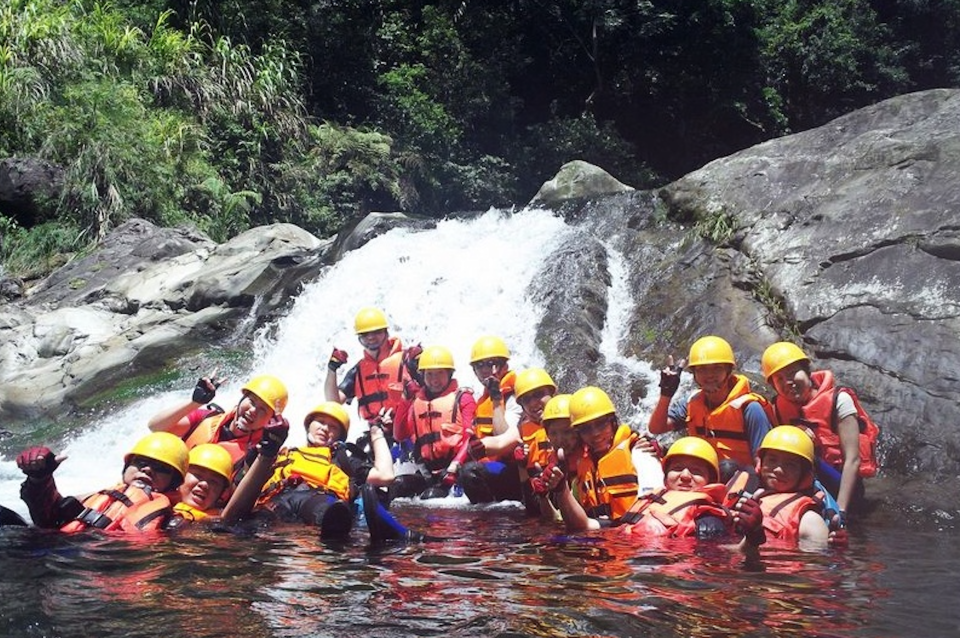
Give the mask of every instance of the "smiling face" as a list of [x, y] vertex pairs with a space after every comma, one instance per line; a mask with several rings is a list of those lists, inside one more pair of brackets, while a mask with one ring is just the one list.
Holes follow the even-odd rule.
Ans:
[[382, 329], [358, 334], [358, 340], [364, 349], [374, 355], [378, 352], [381, 347], [386, 343], [389, 338], [389, 334], [387, 329]]
[[810, 468], [808, 462], [803, 458], [795, 454], [779, 450], [763, 450], [761, 454], [761, 458], [759, 466], [759, 474], [764, 486], [774, 492], [794, 492], [800, 490]]
[[317, 447], [328, 447], [332, 445], [336, 442], [345, 438], [342, 426], [337, 420], [330, 416], [325, 414], [315, 414], [310, 422], [307, 426], [307, 439], [310, 446]]
[[453, 376], [453, 371], [448, 369], [428, 369], [422, 371], [425, 388], [432, 394], [437, 395], [447, 388]]
[[182, 502], [203, 511], [209, 510], [214, 507], [228, 485], [226, 479], [219, 474], [209, 469], [195, 465], [190, 465], [183, 484], [179, 489]]
[[617, 425], [616, 418], [612, 415], [605, 415], [578, 425], [575, 430], [592, 455], [601, 455], [606, 453], [612, 448], [615, 437]]
[[581, 448], [582, 444], [576, 431], [571, 427], [569, 418], [557, 418], [545, 420], [543, 424], [548, 437], [555, 449], [562, 449], [564, 454], [565, 458], [570, 459], [575, 458], [577, 450]]
[[170, 489], [174, 482], [176, 471], [167, 464], [145, 457], [135, 455], [131, 457], [122, 475], [123, 482], [127, 485], [137, 482], [152, 489], [157, 492], [164, 492]]
[[714, 471], [711, 465], [705, 460], [693, 456], [679, 455], [670, 458], [666, 468], [664, 484], [667, 489], [681, 491], [695, 491], [701, 489], [713, 480]]
[[693, 366], [691, 369], [695, 381], [705, 394], [710, 395], [717, 395], [721, 393], [725, 396], [728, 388], [729, 379], [733, 371], [733, 366], [729, 364], [721, 363], [711, 364]]
[[250, 392], [246, 392], [238, 405], [235, 417], [230, 429], [236, 434], [253, 432], [261, 429], [266, 426], [273, 414], [273, 409], [261, 399]]
[[531, 390], [520, 397], [517, 400], [525, 415], [531, 420], [537, 423], [541, 423], [544, 408], [555, 393], [554, 388], [545, 386]]
[[798, 405], [803, 405], [810, 399], [813, 389], [813, 383], [808, 371], [808, 365], [806, 361], [797, 361], [785, 367], [771, 375], [770, 380], [777, 392], [789, 401]]

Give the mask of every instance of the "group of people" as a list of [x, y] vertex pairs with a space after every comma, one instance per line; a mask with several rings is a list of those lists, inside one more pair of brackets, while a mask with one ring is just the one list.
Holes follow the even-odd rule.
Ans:
[[[388, 509], [398, 497], [438, 498], [460, 489], [472, 503], [519, 501], [529, 513], [561, 521], [572, 531], [613, 527], [636, 538], [653, 535], [727, 539], [749, 554], [770, 537], [818, 545], [843, 541], [847, 517], [863, 505], [863, 478], [876, 472], [875, 446], [878, 430], [851, 389], [839, 386], [829, 371], [812, 371], [810, 358], [793, 343], [772, 344], [762, 356], [762, 373], [778, 394], [770, 400], [752, 391], [747, 377], [736, 373], [734, 353], [725, 340], [711, 335], [693, 343], [686, 361], [669, 362], [660, 375], [660, 397], [643, 434], [621, 422], [611, 399], [600, 387], [588, 386], [564, 395], [544, 368], [510, 369], [511, 350], [499, 336], [482, 336], [471, 348], [470, 364], [483, 390], [479, 396], [456, 381], [453, 354], [445, 346], [404, 347], [379, 308], [363, 308], [353, 324], [364, 355], [340, 378], [349, 354], [335, 346], [326, 367], [324, 399], [303, 418], [307, 445], [284, 448], [290, 424], [283, 415], [289, 395], [280, 378], [262, 374], [243, 386], [238, 404], [228, 411], [212, 403], [222, 380], [215, 374], [199, 379], [190, 400], [153, 416], [148, 424], [151, 431], [125, 456], [121, 483], [83, 498], [62, 497], [52, 475], [64, 459], [45, 447], [28, 448], [16, 460], [26, 477], [20, 493], [36, 526], [64, 530], [164, 530], [207, 519], [227, 528], [245, 519], [276, 519], [316, 526], [323, 540], [348, 537], [359, 510], [374, 541], [422, 540], [430, 537], [402, 526]], [[697, 390], [683, 400], [674, 400], [684, 368], [692, 373]], [[344, 404], [355, 401], [363, 430], [349, 442], [351, 418]], [[663, 452], [658, 437], [673, 430], [683, 435]]]

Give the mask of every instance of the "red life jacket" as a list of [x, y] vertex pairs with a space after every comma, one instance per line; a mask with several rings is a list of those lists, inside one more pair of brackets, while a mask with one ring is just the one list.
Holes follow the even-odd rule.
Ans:
[[[484, 392], [478, 400], [476, 410], [474, 422], [475, 428], [475, 433], [478, 438], [482, 438], [493, 435], [493, 404], [485, 388]], [[516, 373], [511, 370], [500, 380], [500, 388], [503, 395], [502, 400], [505, 404], [508, 398], [513, 395]]]
[[468, 389], [458, 390], [457, 381], [452, 379], [447, 389], [441, 396], [428, 400], [422, 390], [414, 400], [411, 413], [413, 418], [414, 436], [414, 451], [430, 471], [437, 471], [449, 465], [462, 444], [465, 431], [461, 412], [459, 408], [461, 395], [465, 392], [472, 392]]
[[61, 531], [70, 533], [93, 529], [108, 531], [139, 532], [155, 531], [161, 528], [170, 517], [172, 509], [171, 500], [165, 495], [140, 486], [137, 482], [130, 485], [120, 484], [112, 488], [103, 490], [88, 497], [83, 501], [84, 509], [75, 519], [62, 526]]
[[814, 386], [814, 394], [804, 406], [798, 406], [780, 395], [774, 396], [774, 407], [779, 424], [791, 424], [809, 428], [814, 433], [821, 458], [828, 464], [841, 472], [843, 465], [843, 454], [837, 427], [836, 409], [837, 397], [840, 391], [846, 392], [852, 399], [857, 412], [856, 416], [859, 424], [859, 444], [861, 461], [858, 475], [865, 478], [874, 476], [878, 468], [876, 453], [876, 445], [881, 430], [863, 408], [855, 392], [849, 388], [835, 385], [835, 378], [831, 371], [813, 371], [810, 376]]
[[702, 391], [698, 391], [689, 398], [687, 409], [687, 433], [707, 439], [716, 450], [721, 460], [732, 459], [742, 466], [751, 466], [753, 462], [749, 439], [745, 429], [743, 411], [749, 403], [756, 402], [768, 411], [768, 402], [761, 396], [751, 392], [748, 379], [742, 375], [734, 375], [735, 384], [721, 405], [712, 409], [707, 406]]
[[627, 524], [622, 527], [624, 533], [640, 537], [647, 536], [692, 537], [697, 533], [696, 520], [706, 515], [716, 516], [727, 522], [731, 520], [727, 511], [720, 505], [728, 489], [722, 484], [709, 484], [699, 491], [682, 491], [665, 489], [639, 497], [620, 520]]
[[799, 537], [800, 520], [806, 512], [811, 511], [821, 514], [823, 507], [822, 501], [801, 492], [789, 492], [785, 493], [765, 492], [760, 495], [759, 500], [764, 517], [763, 526], [769, 536], [783, 540], [796, 541]]
[[358, 404], [358, 410], [360, 417], [368, 421], [375, 419], [383, 409], [396, 410], [402, 401], [404, 385], [409, 376], [405, 376], [404, 355], [401, 341], [396, 337], [390, 337], [386, 345], [379, 350], [375, 357], [366, 350], [358, 365], [354, 388]]
[[588, 516], [598, 518], [602, 516], [616, 519], [625, 514], [637, 498], [639, 486], [637, 472], [632, 460], [632, 448], [639, 436], [627, 425], [619, 425], [611, 449], [595, 463], [591, 455], [587, 454], [580, 458], [577, 467], [577, 495]]

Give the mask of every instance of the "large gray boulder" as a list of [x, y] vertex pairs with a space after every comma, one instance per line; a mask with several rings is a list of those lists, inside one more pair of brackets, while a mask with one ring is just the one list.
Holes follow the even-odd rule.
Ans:
[[0, 312], [0, 414], [22, 417], [60, 414], [123, 378], [161, 368], [174, 358], [233, 337], [242, 321], [249, 331], [272, 319], [299, 290], [303, 281], [315, 277], [324, 263], [324, 253], [332, 242], [323, 242], [295, 225], [281, 224], [253, 229], [219, 246], [196, 232], [185, 229], [160, 229], [143, 220], [134, 219], [117, 228], [96, 251], [57, 270], [16, 303], [6, 304]]
[[[549, 309], [540, 328], [542, 343], [559, 334], [557, 351], [572, 350], [549, 362], [566, 387], [599, 380], [612, 390], [619, 406], [628, 406], [651, 391], [647, 381], [611, 366], [598, 355], [599, 331], [609, 318], [609, 283], [619, 277], [633, 298], [629, 329], [619, 348], [625, 354], [661, 365], [668, 353], [683, 357], [693, 340], [705, 334], [719, 334], [733, 343], [740, 367], [768, 394], [759, 373], [760, 353], [776, 339], [795, 340], [813, 356], [815, 365], [833, 369], [844, 384], [857, 388], [868, 409], [882, 427], [881, 457], [887, 475], [947, 477], [955, 482], [960, 473], [960, 356], [960, 195], [955, 186], [960, 176], [960, 90], [937, 90], [901, 96], [853, 113], [817, 129], [765, 143], [711, 163], [656, 192], [621, 193], [562, 210], [580, 234], [564, 248], [575, 255], [575, 268], [562, 259], [551, 260], [531, 293], [544, 299]], [[616, 276], [610, 255], [622, 255], [625, 262]]]

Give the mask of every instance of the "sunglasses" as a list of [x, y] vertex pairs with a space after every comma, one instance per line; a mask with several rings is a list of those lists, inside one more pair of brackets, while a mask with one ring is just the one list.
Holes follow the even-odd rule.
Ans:
[[149, 468], [149, 469], [158, 474], [174, 474], [174, 469], [165, 463], [147, 457], [139, 456], [133, 456], [128, 464], [139, 469]]
[[473, 368], [478, 369], [482, 369], [498, 367], [503, 367], [503, 361], [495, 359], [487, 359], [478, 361], [472, 364]]

